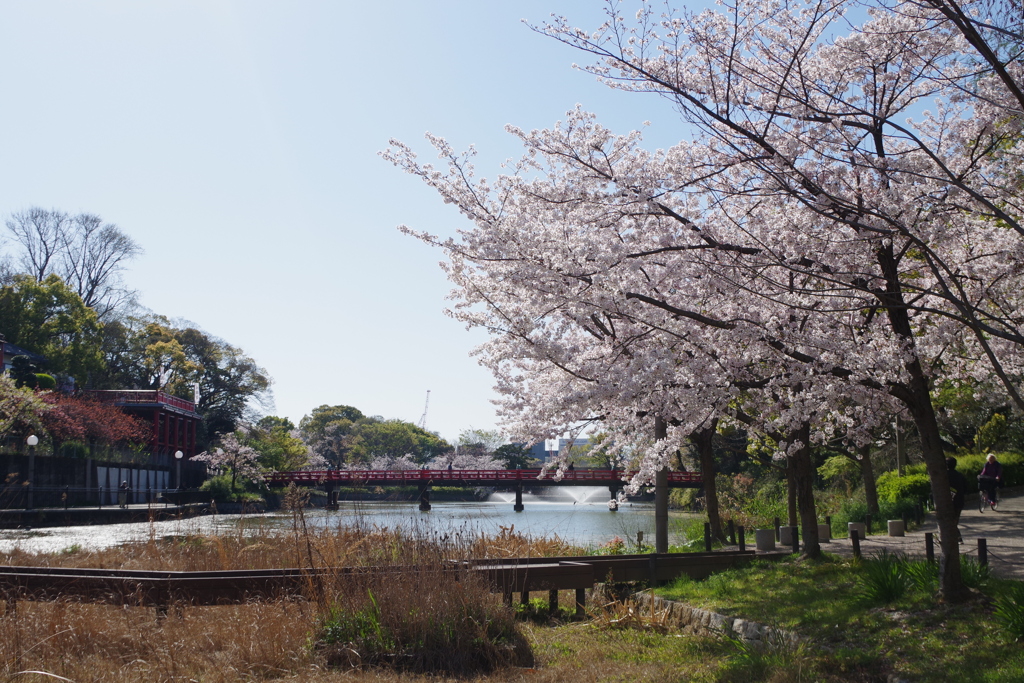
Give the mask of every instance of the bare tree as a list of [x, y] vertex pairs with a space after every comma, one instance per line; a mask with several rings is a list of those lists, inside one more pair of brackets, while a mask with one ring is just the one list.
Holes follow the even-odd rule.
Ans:
[[101, 319], [107, 318], [117, 309], [134, 299], [134, 292], [125, 287], [121, 277], [126, 263], [142, 253], [141, 247], [114, 224], [104, 223], [99, 216], [83, 213], [74, 216], [58, 211], [33, 207], [25, 211], [13, 214], [6, 224], [9, 231], [22, 249], [20, 267], [40, 281], [53, 272], [61, 277]]

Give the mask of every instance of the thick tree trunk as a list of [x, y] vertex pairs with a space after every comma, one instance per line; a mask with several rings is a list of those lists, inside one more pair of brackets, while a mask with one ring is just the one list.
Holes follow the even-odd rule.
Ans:
[[886, 290], [876, 293], [883, 304], [893, 332], [902, 339], [906, 347], [903, 365], [909, 377], [906, 382], [890, 385], [889, 392], [905, 404], [913, 417], [921, 442], [922, 454], [930, 480], [940, 535], [940, 593], [946, 600], [954, 602], [966, 599], [969, 594], [961, 578], [956, 516], [952, 501], [944, 452], [930, 393], [928, 381], [916, 352], [914, 335], [903, 296], [892, 244], [881, 246], [877, 254], [878, 262], [886, 281]]
[[716, 470], [713, 449], [713, 437], [716, 432], [717, 419], [715, 419], [705, 428], [694, 432], [689, 436], [697, 451], [700, 463], [702, 479], [704, 487], [706, 508], [713, 538], [724, 543], [726, 539], [722, 527], [716, 483]]
[[797, 489], [795, 474], [795, 469], [792, 456], [787, 456], [786, 461], [787, 497], [788, 526], [798, 526]]
[[[656, 473], [655, 490], [655, 553], [668, 553], [668, 486], [667, 469], [663, 467]], [[656, 417], [654, 427], [655, 440], [664, 440], [667, 436], [667, 425], [661, 417]]]
[[815, 471], [811, 457], [810, 436], [810, 426], [806, 424], [793, 436], [804, 445], [790, 457], [790, 468], [793, 473], [793, 479], [798, 504], [804, 555], [811, 558], [817, 558], [821, 556], [821, 551], [819, 543], [818, 524], [813, 489]]
[[879, 514], [878, 497], [871, 456], [871, 447], [868, 445], [860, 448], [859, 451], [860, 459], [857, 461], [860, 467], [865, 493], [866, 501], [869, 513], [875, 517]]
[[939, 530], [941, 554], [940, 563], [940, 592], [944, 599], [953, 602], [962, 601], [970, 595], [962, 580], [960, 568], [958, 533], [955, 509], [953, 505], [945, 457], [926, 379], [918, 362], [914, 361], [911, 365], [911, 380], [904, 387], [907, 391], [904, 400], [914, 419], [921, 442], [922, 454], [930, 480]]

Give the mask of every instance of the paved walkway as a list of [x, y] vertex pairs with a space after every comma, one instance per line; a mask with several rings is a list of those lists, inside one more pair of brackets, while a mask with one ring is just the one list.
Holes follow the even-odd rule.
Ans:
[[[977, 539], [982, 538], [986, 539], [989, 563], [994, 574], [1001, 577], [1024, 580], [1024, 488], [1000, 490], [1000, 502], [998, 511], [979, 512], [977, 496], [969, 496], [960, 521], [960, 530], [964, 541], [960, 552], [977, 557], [978, 547]], [[935, 552], [939, 554], [937, 524], [933, 513], [928, 515], [922, 525], [902, 538], [877, 534], [869, 536], [861, 542], [862, 553], [868, 555], [884, 548], [916, 556], [925, 556], [925, 532], [934, 532], [936, 541]], [[846, 537], [821, 544], [824, 551], [846, 556], [852, 556], [852, 544]]]

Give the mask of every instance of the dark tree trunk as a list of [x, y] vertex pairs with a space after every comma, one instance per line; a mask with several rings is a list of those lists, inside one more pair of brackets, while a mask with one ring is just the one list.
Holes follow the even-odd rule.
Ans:
[[[655, 490], [655, 521], [656, 525], [655, 536], [655, 553], [668, 553], [668, 490], [667, 469], [663, 467], [656, 473]], [[656, 417], [654, 425], [655, 439], [660, 440], [667, 438], [667, 425], [661, 417]]]
[[701, 474], [704, 487], [706, 508], [713, 538], [724, 543], [726, 539], [722, 527], [716, 483], [716, 469], [713, 448], [713, 438], [716, 431], [717, 419], [713, 419], [708, 426], [691, 434], [690, 438], [697, 451], [701, 469]]
[[819, 543], [818, 524], [813, 489], [815, 471], [811, 457], [810, 436], [810, 426], [806, 424], [792, 436], [803, 444], [789, 459], [799, 512], [800, 523], [804, 555], [813, 558], [818, 558], [822, 555]]
[[902, 293], [898, 270], [891, 245], [883, 245], [877, 252], [878, 263], [886, 282], [886, 289], [875, 294], [883, 304], [893, 332], [903, 340], [906, 348], [903, 366], [908, 376], [908, 381], [890, 385], [888, 392], [906, 405], [914, 420], [921, 443], [922, 455], [929, 475], [940, 535], [941, 558], [940, 563], [940, 594], [947, 600], [953, 602], [965, 600], [969, 594], [961, 578], [957, 527], [942, 443], [931, 398], [929, 383], [916, 352], [915, 339]]
[[788, 526], [798, 526], [797, 488], [795, 474], [795, 469], [792, 456], [786, 456], [786, 462], [787, 498]]
[[873, 466], [871, 458], [871, 447], [868, 445], [859, 448], [860, 459], [858, 461], [861, 472], [865, 493], [866, 501], [869, 513], [876, 518], [879, 512], [877, 488], [873, 471]]

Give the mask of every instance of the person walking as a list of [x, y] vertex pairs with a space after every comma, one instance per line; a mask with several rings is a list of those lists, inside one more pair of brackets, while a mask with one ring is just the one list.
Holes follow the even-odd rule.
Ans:
[[957, 465], [957, 460], [953, 456], [946, 459], [948, 474], [957, 527], [958, 542], [962, 544], [963, 540], [958, 527], [960, 517], [964, 507], [968, 483], [966, 477], [956, 469]]
[[979, 488], [986, 492], [990, 506], [994, 510], [997, 504], [997, 488], [1002, 485], [1002, 468], [1000, 464], [993, 453], [989, 453], [987, 457], [986, 463], [978, 477]]
[[128, 506], [128, 495], [131, 489], [131, 488], [127, 480], [123, 480], [119, 487], [118, 500], [119, 498], [119, 507], [125, 510]]

